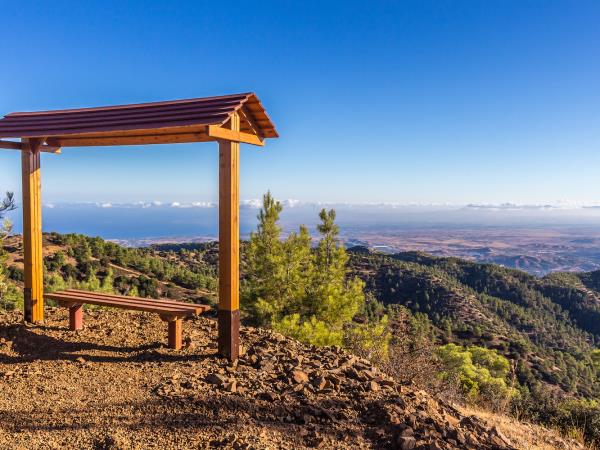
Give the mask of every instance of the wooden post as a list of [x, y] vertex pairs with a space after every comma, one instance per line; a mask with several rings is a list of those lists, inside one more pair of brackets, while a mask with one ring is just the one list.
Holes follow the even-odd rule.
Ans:
[[41, 207], [40, 148], [42, 141], [38, 139], [22, 139], [22, 190], [24, 268], [24, 321], [37, 323], [43, 321], [44, 316], [43, 293], [43, 273]]
[[[218, 318], [218, 349], [220, 354], [234, 362], [239, 356], [239, 328], [240, 324], [239, 301], [239, 152], [240, 146], [239, 142], [220, 140], [219, 145], [219, 295]], [[234, 112], [229, 123], [229, 128], [233, 131], [239, 131], [240, 127], [239, 115]]]
[[83, 329], [83, 304], [76, 304], [69, 307], [69, 320], [70, 330], [76, 331]]
[[174, 318], [168, 322], [168, 347], [175, 350], [180, 350], [182, 346], [182, 318]]

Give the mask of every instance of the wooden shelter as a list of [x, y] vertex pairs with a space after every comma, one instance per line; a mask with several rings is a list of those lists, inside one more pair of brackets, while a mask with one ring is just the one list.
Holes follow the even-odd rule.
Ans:
[[[279, 137], [274, 126], [255, 94], [245, 93], [223, 96], [161, 102], [78, 109], [32, 112], [17, 112], [9, 114], [0, 119], [0, 148], [20, 150], [22, 157], [24, 271], [25, 321], [37, 323], [43, 321], [44, 314], [40, 158], [40, 152], [60, 153], [62, 147], [142, 145], [217, 141], [219, 145], [219, 304], [218, 310], [219, 332], [219, 352], [231, 360], [237, 359], [239, 346], [239, 153], [240, 143], [263, 146], [265, 139]], [[20, 142], [5, 139], [20, 138]]]

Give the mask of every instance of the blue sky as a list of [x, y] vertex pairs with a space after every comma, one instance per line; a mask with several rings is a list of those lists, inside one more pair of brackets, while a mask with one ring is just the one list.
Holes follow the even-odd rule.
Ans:
[[[0, 74], [0, 112], [91, 106], [197, 97], [249, 91], [257, 92], [282, 135], [262, 149], [243, 145], [241, 166], [242, 198], [256, 198], [269, 188], [277, 197], [330, 202], [537, 202], [559, 200], [600, 201], [600, 3], [581, 1], [493, 1], [235, 2], [33, 2], [0, 0], [2, 63]], [[217, 145], [207, 143], [171, 146], [66, 149], [61, 156], [43, 155], [43, 198], [45, 202], [98, 201], [215, 201], [217, 192]], [[0, 154], [0, 189], [20, 192], [19, 154], [4, 150]]]

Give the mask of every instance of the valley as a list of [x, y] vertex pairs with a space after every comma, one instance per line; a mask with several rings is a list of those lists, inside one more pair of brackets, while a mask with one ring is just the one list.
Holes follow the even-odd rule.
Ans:
[[371, 232], [345, 227], [343, 237], [348, 245], [362, 245], [386, 253], [393, 253], [405, 251], [422, 251], [433, 255], [447, 257], [458, 257], [478, 262], [492, 263], [511, 268], [519, 269], [534, 275], [543, 276], [551, 272], [560, 271], [576, 272], [596, 270], [600, 268], [600, 227], [544, 226], [522, 226], [496, 227], [493, 226], [425, 227], [417, 229], [392, 227], [380, 229]]

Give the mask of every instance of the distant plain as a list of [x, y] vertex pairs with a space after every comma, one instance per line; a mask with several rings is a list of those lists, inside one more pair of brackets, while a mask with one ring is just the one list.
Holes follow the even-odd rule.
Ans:
[[[553, 271], [588, 271], [600, 269], [600, 210], [596, 206], [534, 205], [406, 205], [378, 204], [364, 205], [304, 203], [287, 199], [281, 221], [285, 233], [293, 232], [303, 223], [316, 235], [317, 212], [323, 207], [336, 209], [342, 237], [347, 246], [361, 245], [384, 252], [421, 251], [440, 256], [453, 256], [517, 268], [541, 276]], [[146, 246], [154, 243], [206, 241], [217, 239], [217, 206], [207, 202], [188, 203], [147, 203], [116, 204], [98, 203], [45, 204], [43, 230], [64, 233], [80, 233], [112, 240], [128, 246]], [[244, 201], [240, 211], [240, 231], [243, 239], [255, 228], [258, 201]], [[21, 231], [20, 212], [15, 210], [10, 216], [16, 233]]]

